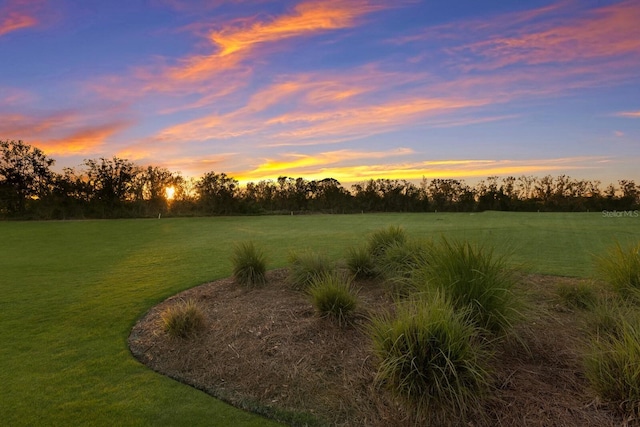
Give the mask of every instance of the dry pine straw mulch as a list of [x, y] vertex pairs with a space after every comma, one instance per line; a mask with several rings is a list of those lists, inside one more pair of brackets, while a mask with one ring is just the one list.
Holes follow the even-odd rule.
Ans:
[[[332, 319], [317, 317], [307, 295], [286, 286], [286, 270], [274, 270], [267, 273], [268, 284], [259, 288], [241, 287], [230, 278], [202, 285], [174, 296], [154, 307], [135, 325], [129, 338], [130, 351], [139, 361], [158, 372], [202, 390], [237, 406], [270, 416], [290, 424], [303, 424], [314, 419], [330, 425], [361, 426], [395, 426], [416, 425], [416, 420], [375, 381], [376, 363], [366, 331], [367, 316], [390, 308], [393, 302], [383, 284], [375, 281], [357, 283], [360, 303], [357, 314], [350, 325], [338, 325]], [[578, 279], [533, 275], [521, 277], [518, 290], [526, 293], [527, 321], [517, 330], [530, 351], [514, 343], [502, 344], [493, 361], [494, 383], [482, 409], [483, 416], [472, 417], [471, 426], [611, 426], [625, 424], [614, 409], [599, 403], [583, 375], [580, 358], [587, 341], [587, 316], [580, 311], [566, 308], [556, 299], [554, 291], [560, 283], [570, 284]], [[204, 310], [207, 327], [190, 338], [170, 337], [163, 329], [161, 314], [170, 305], [189, 298], [195, 299]], [[295, 413], [308, 415], [296, 418]]]

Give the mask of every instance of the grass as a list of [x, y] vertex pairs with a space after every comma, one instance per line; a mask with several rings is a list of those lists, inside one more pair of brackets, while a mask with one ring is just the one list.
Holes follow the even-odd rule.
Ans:
[[640, 294], [640, 242], [626, 247], [623, 246], [617, 241], [605, 254], [597, 258], [597, 267], [601, 278], [612, 286], [621, 296], [628, 297], [638, 297]]
[[297, 252], [291, 252], [289, 256], [288, 278], [287, 279], [294, 289], [302, 290], [308, 288], [312, 285], [319, 279], [334, 272], [335, 268], [334, 264], [325, 254], [309, 250], [304, 250]]
[[430, 425], [447, 425], [458, 416], [463, 423], [468, 411], [478, 407], [479, 399], [488, 383], [488, 374], [486, 369], [487, 353], [476, 336], [477, 331], [467, 310], [456, 310], [442, 293], [436, 293], [424, 300], [406, 301], [399, 305], [394, 316], [385, 315], [374, 317], [370, 327], [370, 331], [375, 353], [379, 360], [377, 379], [418, 414], [418, 418], [425, 418]]
[[374, 259], [382, 256], [388, 248], [394, 245], [402, 244], [406, 242], [407, 238], [406, 232], [402, 227], [395, 225], [390, 225], [388, 227], [374, 231], [368, 238], [367, 242], [367, 246], [370, 254]]
[[165, 331], [170, 335], [175, 337], [186, 338], [191, 337], [205, 326], [205, 321], [203, 311], [196, 301], [192, 299], [182, 300], [167, 309], [162, 313], [161, 317], [164, 323]]
[[330, 317], [334, 319], [341, 325], [347, 323], [357, 305], [357, 293], [351, 288], [351, 281], [339, 274], [333, 273], [326, 273], [314, 280], [308, 290], [314, 307], [319, 314], [324, 317]]
[[371, 278], [376, 276], [377, 274], [374, 261], [368, 249], [365, 245], [355, 246], [349, 247], [346, 254], [345, 259], [346, 266], [347, 268], [354, 278]]
[[581, 283], [573, 285], [562, 284], [558, 286], [556, 292], [561, 301], [569, 308], [575, 308], [589, 310], [595, 307], [598, 301], [598, 295], [593, 284]]
[[626, 414], [638, 417], [640, 416], [640, 323], [635, 315], [635, 319], [619, 318], [618, 323], [614, 328], [616, 333], [609, 335], [598, 335], [592, 340], [591, 349], [585, 359], [585, 373], [591, 385], [595, 390], [605, 401], [613, 403]]
[[600, 213], [510, 213], [488, 212], [480, 214], [404, 214], [287, 216], [55, 222], [0, 222], [0, 348], [0, 417], [5, 425], [111, 425], [113, 419], [126, 426], [165, 425], [179, 426], [216, 425], [262, 426], [270, 422], [224, 404], [201, 392], [150, 371], [132, 358], [126, 345], [127, 335], [137, 319], [156, 303], [187, 288], [232, 274], [230, 250], [236, 242], [252, 240], [266, 251], [274, 268], [286, 266], [288, 252], [308, 249], [321, 252], [334, 259], [340, 258], [347, 247], [366, 243], [367, 236], [377, 229], [399, 224], [411, 238], [446, 237], [484, 243], [501, 251], [506, 241], [516, 264], [528, 263], [532, 272], [583, 277], [593, 275], [592, 256], [604, 253], [615, 239], [623, 244], [640, 241], [640, 221], [634, 218], [603, 218]]
[[381, 256], [377, 257], [377, 263], [376, 267], [380, 275], [388, 279], [410, 278], [415, 270], [419, 269], [428, 265], [432, 246], [430, 242], [412, 239], [402, 242], [395, 242], [389, 245]]
[[257, 286], [264, 285], [266, 281], [266, 257], [262, 251], [257, 248], [253, 242], [242, 242], [234, 246], [233, 254], [231, 259], [233, 266], [233, 276], [238, 283], [249, 286]]
[[477, 326], [496, 333], [501, 333], [509, 330], [518, 316], [517, 306], [513, 290], [515, 283], [515, 277], [509, 269], [508, 259], [504, 256], [497, 256], [492, 249], [468, 242], [452, 241], [443, 238], [441, 242], [429, 248], [428, 261], [412, 276], [413, 287], [429, 292], [434, 289], [447, 295], [457, 309], [468, 307]]

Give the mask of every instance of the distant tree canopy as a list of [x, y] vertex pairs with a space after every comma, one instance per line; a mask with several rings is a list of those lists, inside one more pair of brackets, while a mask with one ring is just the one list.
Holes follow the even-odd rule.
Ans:
[[357, 183], [346, 189], [334, 178], [314, 180], [281, 176], [274, 180], [264, 180], [241, 187], [236, 179], [223, 173], [209, 172], [199, 179], [186, 179], [177, 173], [155, 166], [141, 166], [117, 157], [85, 160], [80, 169], [66, 168], [60, 174], [51, 169], [55, 162], [39, 149], [18, 141], [0, 141], [0, 218], [35, 219], [105, 218], [128, 217], [219, 215], [285, 213], [422, 212], [430, 211], [467, 212], [490, 210], [517, 211], [565, 211], [634, 210], [640, 208], [640, 186], [631, 180], [621, 180], [602, 189], [599, 181], [573, 179], [565, 175], [540, 177], [528, 176], [489, 177], [472, 186], [458, 179], [424, 179], [419, 183], [395, 179], [372, 179]]

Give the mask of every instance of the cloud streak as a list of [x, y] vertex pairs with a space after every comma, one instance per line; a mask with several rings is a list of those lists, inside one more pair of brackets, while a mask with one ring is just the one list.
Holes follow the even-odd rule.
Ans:
[[44, 2], [43, 0], [8, 0], [3, 7], [0, 8], [0, 37], [4, 36], [10, 33], [24, 29], [36, 26], [40, 23], [37, 13]]
[[0, 19], [0, 36], [22, 29], [34, 26], [39, 22], [32, 16], [15, 12], [11, 12], [6, 15]]
[[402, 157], [411, 158], [413, 154], [410, 149], [382, 152], [345, 152], [341, 150], [316, 154], [312, 156], [288, 154], [281, 160], [269, 160], [254, 169], [232, 173], [242, 183], [267, 179], [273, 179], [282, 174], [295, 177], [302, 176], [308, 179], [320, 179], [331, 177], [345, 183], [352, 183], [372, 179], [399, 179], [414, 180], [443, 178], [450, 179], [474, 179], [492, 176], [523, 175], [572, 171], [590, 171], [600, 168], [598, 164], [609, 159], [602, 156], [591, 156], [520, 160], [509, 159], [501, 160], [477, 160], [473, 159], [451, 160], [389, 162], [364, 164], [360, 161], [358, 165], [349, 164], [353, 158], [349, 155], [360, 156], [366, 160]]
[[332, 30], [343, 29], [353, 26], [357, 19], [366, 14], [381, 9], [381, 5], [375, 5], [367, 1], [353, 0], [339, 0], [320, 1], [316, 0], [298, 4], [290, 13], [269, 21], [256, 22], [246, 26], [242, 25], [212, 32], [209, 37], [220, 49], [218, 55], [222, 57], [248, 50], [255, 46], [268, 42], [280, 41], [285, 39]]
[[95, 122], [89, 117], [73, 111], [64, 111], [42, 116], [15, 114], [0, 114], [0, 134], [9, 139], [20, 139], [40, 148], [49, 155], [61, 155], [66, 156], [92, 153], [102, 148], [112, 136], [130, 127], [134, 123], [128, 119], [112, 119], [111, 121]]
[[359, 18], [367, 14], [390, 6], [363, 0], [332, 0], [326, 1], [314, 0], [298, 4], [291, 11], [270, 19], [245, 18], [236, 20], [209, 31], [207, 37], [210, 43], [211, 52], [204, 54], [194, 54], [178, 59], [176, 65], [164, 65], [159, 76], [154, 69], [142, 68], [137, 71], [138, 78], [147, 82], [146, 90], [168, 91], [175, 90], [189, 90], [198, 91], [197, 85], [204, 81], [218, 80], [223, 77], [230, 77], [239, 72], [246, 75], [251, 72], [251, 67], [246, 64], [247, 60], [264, 55], [268, 45], [272, 46], [289, 39], [312, 36], [333, 30], [339, 30], [357, 25]]
[[633, 118], [640, 118], [640, 109], [639, 111], [635, 111], [621, 112], [617, 113], [616, 115], [620, 117]]

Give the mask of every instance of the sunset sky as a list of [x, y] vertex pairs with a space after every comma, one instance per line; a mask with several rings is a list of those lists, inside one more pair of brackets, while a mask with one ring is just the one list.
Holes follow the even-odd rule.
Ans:
[[314, 179], [334, 177], [344, 184], [374, 178], [457, 178], [471, 182], [493, 175], [559, 175], [600, 180], [605, 184], [622, 179], [640, 180], [640, 1], [374, 0], [245, 1], [229, 0], [0, 0], [0, 140], [17, 139], [38, 147], [57, 161], [56, 168], [81, 166], [83, 159], [118, 156], [142, 165], [161, 166], [194, 178], [208, 171], [223, 172], [243, 182], [287, 176]]

